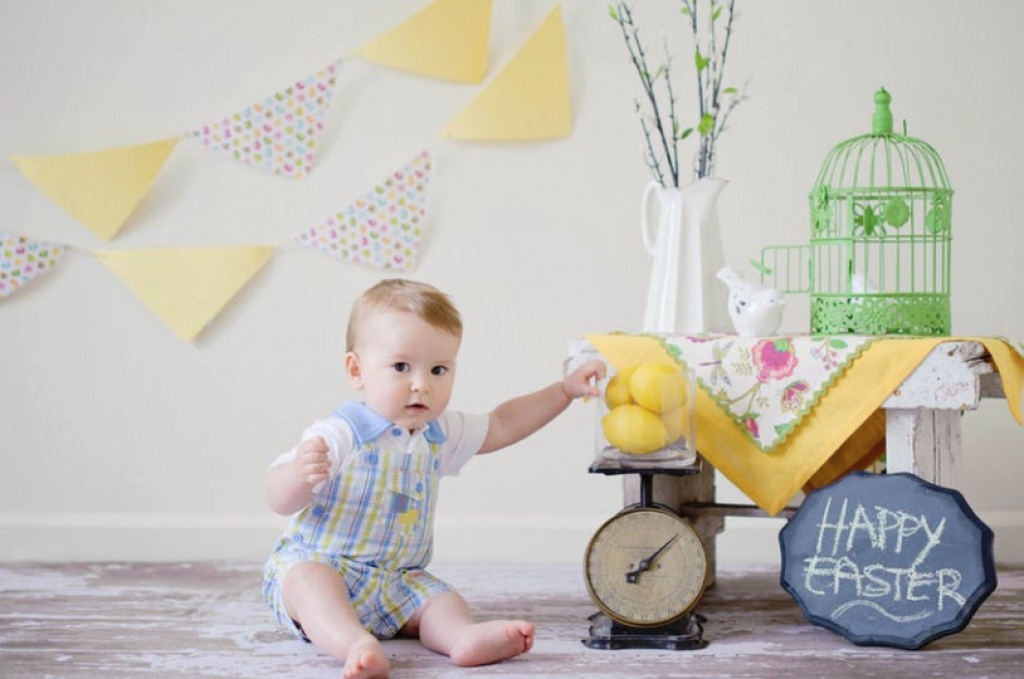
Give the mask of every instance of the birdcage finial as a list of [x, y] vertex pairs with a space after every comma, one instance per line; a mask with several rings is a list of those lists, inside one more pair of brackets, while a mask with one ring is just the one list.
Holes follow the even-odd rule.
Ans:
[[872, 126], [873, 134], [877, 136], [893, 134], [893, 116], [889, 106], [892, 99], [891, 95], [882, 86], [874, 95], [874, 100], [876, 105], [872, 120]]

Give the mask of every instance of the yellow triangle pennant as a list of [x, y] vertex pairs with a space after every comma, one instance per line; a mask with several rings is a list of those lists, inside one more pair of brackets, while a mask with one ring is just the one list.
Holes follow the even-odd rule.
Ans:
[[511, 61], [442, 132], [442, 136], [459, 139], [492, 140], [526, 140], [568, 137], [572, 128], [572, 111], [563, 19], [560, 6], [556, 6]]
[[398, 26], [356, 50], [355, 55], [372, 62], [423, 75], [462, 82], [482, 82], [486, 71], [492, 0], [438, 0]]
[[19, 169], [38, 189], [103, 240], [110, 241], [115, 237], [145, 195], [179, 139], [175, 138], [141, 145], [81, 153], [52, 156], [15, 156], [11, 159]]
[[99, 251], [94, 254], [112, 271], [157, 315], [185, 341], [193, 341], [204, 328], [260, 269], [277, 250], [272, 246], [238, 246], [201, 248]]

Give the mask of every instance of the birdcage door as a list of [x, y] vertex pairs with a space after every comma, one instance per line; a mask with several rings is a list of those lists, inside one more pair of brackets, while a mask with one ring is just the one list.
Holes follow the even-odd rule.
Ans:
[[810, 245], [793, 245], [791, 246], [769, 246], [762, 249], [760, 263], [750, 262], [761, 272], [761, 284], [786, 294], [797, 293], [810, 293], [813, 263]]

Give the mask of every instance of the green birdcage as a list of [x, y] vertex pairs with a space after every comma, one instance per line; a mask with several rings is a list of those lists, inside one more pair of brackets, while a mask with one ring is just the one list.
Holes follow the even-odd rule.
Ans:
[[889, 93], [883, 88], [874, 94], [875, 107], [871, 133], [844, 141], [828, 153], [810, 194], [810, 245], [800, 246], [774, 246], [763, 249], [759, 268], [763, 283], [784, 292], [809, 292], [812, 334], [847, 334], [949, 335], [951, 327], [950, 298], [952, 191], [943, 162], [933, 146], [905, 134], [894, 133]]

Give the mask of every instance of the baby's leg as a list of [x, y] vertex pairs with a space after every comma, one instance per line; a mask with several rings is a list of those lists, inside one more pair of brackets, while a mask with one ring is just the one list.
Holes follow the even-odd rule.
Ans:
[[533, 645], [534, 625], [524, 620], [498, 620], [474, 623], [468, 607], [463, 598], [452, 590], [431, 598], [414, 616], [402, 632], [409, 634], [418, 634], [422, 644], [429, 649], [449, 656], [454, 664], [465, 666], [483, 665], [502, 661], [527, 652]]
[[349, 600], [348, 591], [343, 578], [325, 564], [308, 562], [294, 565], [286, 575], [283, 588], [283, 596], [289, 615], [300, 624], [304, 632], [316, 647], [344, 663], [343, 676], [347, 679], [365, 679], [388, 677], [390, 669], [388, 658], [379, 641], [362, 627]]

